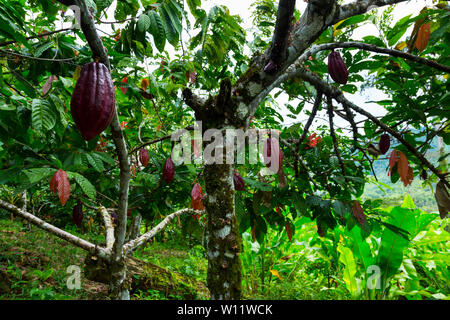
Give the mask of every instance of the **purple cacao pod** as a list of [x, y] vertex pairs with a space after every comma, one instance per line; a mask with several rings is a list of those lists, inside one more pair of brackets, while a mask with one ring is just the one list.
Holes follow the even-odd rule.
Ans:
[[81, 202], [78, 202], [77, 205], [75, 205], [73, 209], [72, 216], [73, 223], [79, 227], [82, 225], [83, 218], [84, 216]]
[[166, 182], [168, 184], [173, 180], [175, 172], [174, 164], [170, 157], [166, 160], [166, 161], [163, 167], [163, 178]]
[[268, 168], [269, 167], [271, 166], [272, 154], [274, 158], [278, 155], [278, 166], [274, 166], [280, 168], [281, 168], [283, 159], [283, 155], [281, 150], [279, 146], [279, 141], [274, 138], [268, 138], [265, 142], [263, 148], [263, 152], [264, 162]]
[[382, 135], [381, 135], [379, 143], [379, 149], [381, 153], [382, 154], [386, 154], [388, 151], [390, 147], [390, 137], [388, 134], [384, 134]]
[[115, 92], [113, 83], [108, 68], [103, 64], [99, 62], [93, 62], [83, 66], [71, 98], [71, 113], [76, 126], [80, 132], [83, 139], [87, 141], [91, 140], [97, 136], [107, 128], [111, 122], [115, 112]]
[[149, 161], [149, 153], [147, 149], [143, 148], [141, 148], [139, 154], [139, 159], [142, 165], [145, 167], [148, 165]]
[[264, 72], [268, 73], [272, 73], [277, 70], [277, 65], [275, 64], [273, 60], [270, 60], [264, 68]]
[[236, 171], [235, 170], [233, 179], [234, 181], [234, 186], [236, 191], [244, 191], [245, 189], [245, 183], [243, 179], [240, 174]]
[[328, 70], [331, 77], [335, 82], [342, 84], [346, 84], [348, 80], [348, 76], [349, 74], [346, 66], [339, 52], [333, 51], [329, 54], [328, 59]]

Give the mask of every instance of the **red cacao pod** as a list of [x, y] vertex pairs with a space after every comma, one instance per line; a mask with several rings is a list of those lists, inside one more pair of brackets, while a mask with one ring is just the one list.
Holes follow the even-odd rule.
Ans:
[[88, 141], [93, 139], [106, 129], [111, 122], [115, 112], [115, 93], [113, 83], [109, 71], [105, 65], [99, 62], [93, 62], [83, 66], [71, 98], [71, 113], [74, 121], [84, 140]]
[[175, 172], [174, 164], [171, 158], [169, 157], [166, 161], [163, 167], [163, 178], [168, 184], [173, 180]]
[[236, 191], [244, 191], [245, 189], [245, 183], [243, 179], [240, 174], [236, 171], [235, 170], [233, 179], [234, 181], [234, 186]]
[[143, 148], [142, 148], [139, 153], [139, 159], [142, 165], [145, 167], [148, 165], [149, 161], [149, 153], [147, 149]]
[[379, 149], [381, 154], [386, 154], [390, 147], [390, 137], [388, 134], [384, 134], [382, 135], [381, 135], [379, 143]]
[[348, 76], [349, 74], [346, 66], [339, 52], [333, 51], [329, 54], [328, 59], [328, 70], [331, 77], [335, 82], [342, 84], [346, 84], [348, 80]]
[[73, 209], [72, 216], [73, 223], [79, 227], [81, 226], [83, 219], [84, 215], [83, 213], [82, 206], [81, 202], [78, 202], [77, 205], [75, 205]]
[[203, 197], [202, 189], [199, 183], [196, 183], [193, 188], [191, 192], [191, 196], [193, 200], [201, 200]]
[[265, 142], [263, 147], [263, 151], [264, 163], [265, 163], [267, 167], [271, 167], [272, 163], [271, 165], [272, 157], [276, 159], [278, 154], [278, 166], [274, 166], [278, 168], [278, 169], [281, 168], [283, 159], [283, 155], [281, 149], [280, 149], [278, 140], [274, 138], [268, 138]]

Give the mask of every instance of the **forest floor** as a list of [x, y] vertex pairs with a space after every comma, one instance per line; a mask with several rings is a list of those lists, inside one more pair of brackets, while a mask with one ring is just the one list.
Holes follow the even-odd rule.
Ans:
[[[107, 298], [107, 285], [86, 279], [83, 271], [86, 252], [33, 226], [30, 227], [18, 220], [0, 219], [0, 300], [20, 300], [24, 299], [49, 300], [57, 299], [92, 300]], [[199, 244], [190, 246], [185, 242], [171, 238], [171, 234], [167, 234], [158, 241], [154, 241], [135, 252], [135, 257], [142, 260], [164, 268], [171, 272], [176, 272], [200, 282], [206, 283], [207, 260], [205, 256], [203, 247]], [[264, 292], [254, 284], [256, 279], [244, 274], [245, 284], [243, 290], [243, 299], [346, 299], [345, 295], [339, 297], [321, 292], [319, 287], [312, 282], [301, 289], [292, 283], [283, 283], [273, 286], [268, 292]], [[139, 300], [150, 300], [183, 299], [183, 296], [168, 295], [162, 291], [149, 289], [145, 292], [139, 291], [132, 293], [132, 299]], [[70, 268], [79, 267], [81, 284], [79, 289], [68, 289], [68, 280], [73, 273]], [[98, 236], [91, 233], [86, 233], [82, 236], [91, 241]]]

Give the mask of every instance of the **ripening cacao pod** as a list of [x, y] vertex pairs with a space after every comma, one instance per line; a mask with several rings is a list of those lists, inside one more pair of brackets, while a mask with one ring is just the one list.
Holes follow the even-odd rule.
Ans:
[[346, 84], [348, 80], [348, 76], [349, 74], [346, 66], [339, 52], [333, 51], [329, 54], [328, 59], [328, 70], [331, 77], [335, 82], [342, 84]]
[[236, 191], [244, 191], [245, 189], [245, 183], [243, 179], [240, 174], [236, 171], [235, 170], [233, 179], [234, 181], [234, 186]]
[[274, 138], [268, 138], [265, 142], [263, 148], [263, 152], [264, 162], [268, 168], [272, 166], [271, 160], [272, 162], [272, 158], [278, 158], [278, 166], [274, 165], [273, 166], [278, 169], [277, 172], [282, 165], [283, 157], [282, 150], [280, 149], [278, 140]]
[[379, 143], [379, 149], [381, 154], [386, 154], [390, 147], [390, 138], [388, 134], [384, 134], [382, 135], [381, 135]]
[[169, 157], [166, 161], [163, 167], [163, 178], [168, 184], [173, 180], [175, 171], [174, 164], [171, 158]]
[[82, 210], [82, 206], [81, 202], [78, 202], [77, 205], [75, 205], [73, 209], [72, 216], [73, 223], [79, 227], [81, 226], [83, 219], [84, 215]]
[[270, 60], [264, 68], [264, 72], [269, 73], [274, 73], [272, 72], [276, 71], [277, 67], [276, 63], [272, 60]]
[[142, 148], [139, 153], [139, 159], [142, 165], [145, 167], [148, 165], [149, 161], [149, 153], [147, 149], [143, 148]]
[[71, 113], [74, 121], [84, 140], [88, 141], [93, 139], [106, 129], [111, 122], [115, 112], [115, 93], [113, 83], [108, 68], [103, 64], [99, 62], [93, 62], [83, 66], [80, 76], [77, 81], [71, 100]]

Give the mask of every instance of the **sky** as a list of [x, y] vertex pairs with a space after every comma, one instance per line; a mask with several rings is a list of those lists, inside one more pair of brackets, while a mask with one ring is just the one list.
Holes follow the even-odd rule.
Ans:
[[[202, 7], [208, 12], [210, 8], [216, 5], [223, 5], [228, 7], [231, 14], [240, 16], [243, 20], [243, 28], [248, 29], [252, 26], [251, 9], [251, 4], [255, 1], [249, 0], [202, 0]], [[369, 101], [381, 100], [389, 98], [384, 93], [376, 89], [368, 89], [363, 92], [359, 92], [352, 94], [345, 93], [346, 97], [354, 103], [370, 112], [376, 116], [381, 116], [385, 114], [385, 109], [374, 103], [366, 103]], [[433, 0], [411, 0], [397, 4], [393, 14], [393, 25], [400, 19], [409, 14], [417, 15], [424, 6], [433, 6]], [[285, 94], [281, 94], [276, 99], [279, 109], [277, 110], [284, 118], [286, 127], [307, 119], [307, 115], [301, 115], [296, 120], [285, 116], [289, 113], [285, 105], [287, 102], [296, 107], [299, 101], [288, 101], [288, 96]], [[355, 40], [359, 40], [368, 35], [379, 35], [375, 26], [367, 24], [356, 29], [352, 37]], [[320, 118], [327, 119], [325, 113], [318, 115], [318, 120], [313, 124], [312, 129], [319, 125], [324, 124], [326, 120], [320, 120]], [[302, 12], [306, 7], [307, 4], [302, 0], [297, 0], [296, 5], [296, 9]], [[338, 117], [335, 117], [335, 126], [348, 127], [348, 123]], [[102, 20], [114, 21], [114, 15], [115, 5], [113, 4], [108, 11], [108, 19]], [[109, 33], [113, 33], [109, 24], [103, 24], [100, 29]], [[411, 33], [409, 29], [401, 40]], [[168, 45], [169, 52], [174, 52], [173, 48]], [[356, 121], [362, 120], [365, 118], [357, 116]], [[248, 40], [252, 38], [250, 31], [247, 36]], [[383, 8], [379, 8], [378, 14], [382, 14]], [[345, 0], [344, 4], [353, 1]], [[277, 92], [276, 88], [272, 93]], [[185, 35], [183, 39], [188, 39]], [[347, 134], [352, 134], [349, 130]]]

